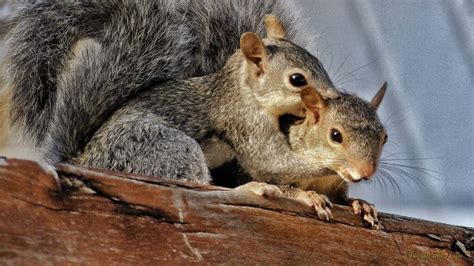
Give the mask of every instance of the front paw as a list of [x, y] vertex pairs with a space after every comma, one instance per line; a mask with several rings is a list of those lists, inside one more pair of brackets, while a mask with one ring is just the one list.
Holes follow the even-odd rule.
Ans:
[[332, 204], [326, 196], [324, 195], [319, 194], [314, 191], [300, 191], [295, 195], [295, 199], [309, 206], [314, 207], [315, 210], [319, 218], [328, 220], [333, 217], [331, 210], [329, 208], [333, 208]]
[[279, 187], [262, 182], [259, 182], [254, 181], [250, 182], [235, 188], [234, 190], [237, 191], [251, 192], [259, 196], [274, 197], [279, 197], [283, 196], [283, 194]]
[[351, 199], [349, 200], [349, 204], [353, 209], [355, 214], [359, 214], [363, 216], [364, 221], [370, 223], [372, 227], [378, 230], [380, 227], [380, 223], [377, 217], [377, 211], [374, 205], [367, 202], [363, 200], [357, 199]]

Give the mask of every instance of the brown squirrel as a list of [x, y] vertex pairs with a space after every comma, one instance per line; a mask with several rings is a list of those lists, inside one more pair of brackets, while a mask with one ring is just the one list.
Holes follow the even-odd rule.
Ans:
[[[332, 202], [352, 206], [356, 214], [362, 214], [364, 219], [378, 228], [379, 224], [377, 217], [377, 212], [374, 206], [362, 200], [348, 198], [347, 193], [348, 184], [367, 179], [375, 173], [382, 149], [387, 140], [388, 136], [376, 114], [377, 109], [383, 99], [387, 86], [385, 82], [369, 103], [357, 97], [341, 93], [336, 99], [324, 99], [314, 88], [305, 88], [302, 92], [302, 98], [307, 115], [302, 122], [292, 125], [289, 130], [289, 142], [292, 149], [305, 155], [320, 158], [321, 164], [326, 165], [336, 173], [332, 175], [310, 179], [299, 179], [290, 184], [297, 187], [303, 191], [313, 191], [326, 195]], [[307, 201], [315, 196], [310, 192], [302, 192], [298, 191], [296, 195], [300, 200]]]
[[[305, 204], [313, 207], [321, 219], [329, 219], [332, 215], [330, 209], [332, 202], [339, 204], [351, 206], [356, 214], [361, 214], [363, 219], [378, 229], [380, 224], [377, 218], [377, 210], [373, 205], [362, 200], [348, 198], [347, 192], [348, 184], [368, 179], [375, 173], [382, 148], [387, 140], [387, 134], [377, 116], [376, 111], [384, 96], [387, 86], [385, 82], [369, 103], [353, 95], [341, 93], [336, 98], [324, 98], [314, 87], [306, 86], [301, 92], [301, 98], [304, 106], [305, 118], [289, 122], [282, 123], [282, 130], [287, 136], [292, 150], [307, 157], [316, 158], [321, 168], [326, 168], [333, 173], [323, 176], [316, 176], [312, 178], [295, 176], [290, 179], [276, 181], [273, 186], [251, 182], [241, 186], [237, 189], [247, 189], [261, 195], [274, 196], [284, 196], [293, 198]], [[214, 177], [230, 173], [224, 171], [215, 175]]]

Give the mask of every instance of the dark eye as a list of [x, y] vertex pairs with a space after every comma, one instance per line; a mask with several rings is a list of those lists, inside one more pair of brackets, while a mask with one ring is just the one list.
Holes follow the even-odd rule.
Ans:
[[384, 140], [383, 144], [385, 144], [386, 143], [388, 139], [388, 135], [386, 134], [384, 138]]
[[342, 135], [340, 131], [336, 129], [331, 129], [330, 134], [331, 140], [338, 143], [342, 143], [343, 141]]
[[305, 78], [302, 74], [298, 73], [293, 73], [289, 78], [290, 84], [296, 87], [301, 87], [307, 85], [306, 79]]

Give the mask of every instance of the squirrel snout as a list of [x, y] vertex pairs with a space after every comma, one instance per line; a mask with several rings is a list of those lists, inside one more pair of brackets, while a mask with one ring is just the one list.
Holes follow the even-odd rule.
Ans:
[[352, 176], [353, 180], [356, 182], [363, 180], [368, 180], [370, 176], [372, 176], [375, 172], [376, 168], [376, 164], [375, 162], [365, 161], [355, 161], [353, 162], [352, 163], [353, 167]]

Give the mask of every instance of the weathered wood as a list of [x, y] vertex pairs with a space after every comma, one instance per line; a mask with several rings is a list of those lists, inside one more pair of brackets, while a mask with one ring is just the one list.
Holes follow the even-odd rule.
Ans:
[[0, 159], [0, 263], [36, 264], [93, 263], [99, 264], [122, 263], [158, 263], [162, 262], [185, 263], [193, 262], [210, 263], [234, 263], [311, 264], [324, 262], [341, 263], [359, 262], [364, 263], [426, 263], [471, 265], [474, 261], [468, 256], [473, 256], [473, 229], [435, 223], [386, 214], [379, 214], [384, 227], [378, 231], [366, 228], [361, 219], [347, 207], [337, 206], [333, 209], [334, 219], [329, 222], [319, 220], [311, 209], [289, 199], [269, 199], [250, 194], [238, 193], [229, 189], [105, 171], [92, 170], [66, 165], [57, 166], [57, 171], [30, 161]]

